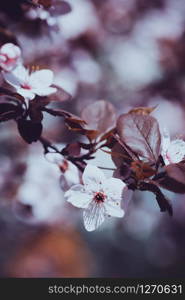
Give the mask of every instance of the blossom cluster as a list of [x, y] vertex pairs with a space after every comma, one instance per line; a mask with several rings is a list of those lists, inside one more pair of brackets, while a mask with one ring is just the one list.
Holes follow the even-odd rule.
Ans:
[[[117, 217], [123, 217], [125, 214], [124, 210], [121, 207], [121, 202], [122, 200], [126, 201], [128, 187], [124, 182], [117, 178], [106, 178], [103, 172], [95, 166], [88, 164], [85, 169], [83, 174], [82, 179], [83, 184], [77, 184], [72, 186], [65, 194], [66, 200], [76, 207], [85, 209], [83, 215], [85, 228], [89, 231], [95, 230], [102, 224], [106, 217], [110, 216]], [[169, 133], [165, 129], [163, 136], [163, 140], [161, 152], [166, 166], [172, 163], [179, 163], [184, 159], [185, 155], [185, 142], [180, 139], [170, 141]]]
[[[45, 156], [48, 161], [56, 164], [63, 170], [63, 174], [61, 176], [61, 184], [62, 188], [65, 192], [65, 199], [75, 207], [84, 209], [83, 217], [84, 221], [84, 225], [87, 231], [92, 231], [98, 228], [104, 221], [110, 217], [115, 217], [122, 218], [125, 214], [126, 202], [130, 201], [133, 193], [125, 182], [118, 178], [113, 177], [107, 178], [101, 169], [89, 163], [85, 168], [83, 173], [81, 176], [77, 167], [68, 161], [65, 160], [60, 154], [54, 153], [49, 153]], [[170, 141], [170, 135], [166, 128], [162, 132], [161, 155], [166, 166], [176, 163], [180, 163], [185, 157], [185, 143], [182, 139], [177, 139]], [[115, 176], [116, 172], [114, 172]]]
[[[7, 42], [0, 49], [0, 65], [5, 81], [15, 88], [17, 94], [22, 97], [27, 104], [26, 113], [24, 111], [18, 99], [18, 106], [9, 103], [1, 103], [3, 121], [15, 119], [20, 134], [26, 142], [31, 143], [39, 140], [43, 146], [48, 160], [57, 164], [62, 174], [60, 180], [61, 186], [65, 194], [65, 199], [75, 207], [84, 209], [83, 215], [85, 228], [90, 232], [96, 229], [110, 216], [121, 218], [125, 215], [125, 202], [128, 202], [128, 195], [132, 195], [135, 190], [148, 191], [154, 193], [160, 207], [161, 211], [167, 211], [172, 216], [172, 207], [161, 191], [160, 187], [176, 192], [185, 193], [185, 186], [183, 181], [185, 149], [185, 142], [180, 139], [171, 140], [167, 129], [160, 130], [157, 120], [150, 115], [154, 108], [136, 108], [117, 118], [114, 106], [106, 101], [100, 100], [84, 108], [81, 114], [81, 118], [63, 110], [46, 109], [48, 103], [47, 96], [56, 92], [57, 88], [53, 85], [53, 72], [47, 69], [35, 71], [31, 73], [23, 65], [21, 49], [16, 45]], [[42, 129], [43, 110], [53, 116], [64, 117], [67, 128], [81, 134], [88, 139], [89, 143], [75, 142], [60, 150], [41, 137]], [[113, 177], [107, 179], [102, 170], [88, 162], [98, 150], [104, 150], [108, 149], [115, 166]], [[32, 104], [32, 100], [37, 96], [37, 101]], [[31, 120], [27, 120], [25, 116], [30, 115]], [[62, 91], [64, 99], [67, 95]], [[42, 102], [43, 96], [47, 98]]]
[[28, 100], [34, 99], [36, 95], [42, 96], [46, 96], [56, 92], [56, 88], [52, 87], [51, 86], [53, 82], [53, 72], [48, 69], [39, 70], [37, 71], [29, 72], [29, 69], [25, 68], [22, 62], [23, 62], [21, 51], [20, 47], [11, 43], [5, 43], [0, 49], [0, 65], [2, 72], [2, 74], [6, 82], [15, 88], [16, 92], [24, 97]]

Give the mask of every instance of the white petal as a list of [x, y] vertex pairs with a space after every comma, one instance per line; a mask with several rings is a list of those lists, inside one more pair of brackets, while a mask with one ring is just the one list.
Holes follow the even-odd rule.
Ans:
[[109, 215], [115, 217], [122, 217], [124, 216], [124, 212], [121, 208], [120, 206], [120, 202], [112, 201], [108, 201], [110, 202], [105, 202], [104, 204], [106, 211], [107, 215]]
[[84, 225], [87, 231], [92, 231], [96, 229], [104, 222], [106, 214], [104, 205], [95, 203], [96, 202], [91, 202], [88, 207], [88, 208], [84, 210], [83, 215], [84, 221]]
[[185, 156], [185, 142], [182, 140], [178, 139], [171, 142], [170, 145], [166, 154], [167, 158], [170, 162], [171, 163], [177, 163], [183, 160]]
[[87, 208], [89, 204], [92, 200], [92, 196], [90, 194], [86, 193], [85, 193], [83, 185], [81, 185], [79, 184], [74, 186], [64, 194], [65, 199], [76, 207], [81, 208]]
[[[77, 167], [74, 165], [69, 161], [63, 160], [65, 161], [64, 166], [63, 172], [60, 178], [60, 184], [63, 191], [67, 191], [68, 190], [73, 186], [81, 183], [81, 178], [80, 173]], [[92, 194], [91, 198], [91, 200], [93, 196]], [[85, 191], [85, 188], [84, 189]]]
[[164, 128], [163, 127], [161, 136], [162, 138], [161, 144], [162, 146], [162, 154], [166, 152], [170, 144], [170, 135], [168, 130], [166, 129], [168, 128]]
[[45, 87], [49, 87], [53, 82], [53, 72], [50, 70], [46, 69], [44, 70], [40, 70], [35, 72], [30, 75], [30, 84], [35, 88]]
[[20, 82], [18, 78], [12, 73], [8, 72], [2, 72], [4, 78], [6, 82], [15, 87], [19, 87], [20, 86]]
[[49, 152], [45, 154], [45, 157], [48, 162], [56, 164], [62, 164], [64, 162], [64, 158], [61, 154], [54, 152]]
[[63, 174], [67, 182], [69, 182], [71, 186], [73, 183], [73, 185], [76, 184], [80, 183], [80, 178], [79, 171], [76, 166], [75, 166], [69, 162], [68, 163], [68, 169], [63, 173], [65, 174]]
[[166, 155], [166, 153], [163, 154], [162, 152], [162, 158], [163, 156], [164, 163], [166, 166], [170, 164], [171, 163], [169, 159]]
[[3, 71], [9, 72], [13, 71], [11, 70], [16, 66], [13, 64], [9, 64], [0, 62], [0, 67], [1, 67]]
[[86, 188], [94, 192], [97, 192], [99, 189], [99, 187], [105, 179], [106, 179], [104, 174], [100, 169], [95, 166], [88, 164], [86, 167], [82, 176], [83, 183], [85, 184]]
[[0, 62], [4, 64], [5, 61], [6, 63], [6, 58], [4, 54], [3, 56], [0, 52]]
[[33, 90], [29, 90], [21, 88], [17, 88], [17, 93], [18, 93], [24, 97], [30, 100], [34, 99], [35, 98], [35, 94], [31, 91]]
[[41, 96], [47, 96], [49, 95], [57, 92], [57, 89], [55, 88], [49, 87], [45, 87], [41, 86], [43, 87], [36, 89], [33, 88], [33, 92], [38, 95]]
[[5, 44], [1, 47], [0, 52], [7, 55], [9, 58], [13, 58], [17, 57], [21, 55], [21, 51], [19, 47], [11, 43], [7, 43]]
[[104, 192], [107, 196], [107, 197], [112, 199], [113, 200], [121, 200], [122, 198], [124, 189], [126, 189], [127, 188], [125, 183], [119, 179], [115, 178], [109, 178], [104, 181], [102, 185], [102, 188]]
[[21, 82], [19, 83], [24, 83], [28, 81], [29, 79], [29, 70], [25, 68], [22, 64], [21, 64], [17, 66], [12, 72], [16, 78]]
[[3, 76], [6, 81], [11, 85], [15, 87], [18, 86], [20, 86], [25, 83], [28, 82], [29, 78], [28, 71], [23, 67], [25, 66], [20, 65], [16, 67], [11, 73], [3, 72]]

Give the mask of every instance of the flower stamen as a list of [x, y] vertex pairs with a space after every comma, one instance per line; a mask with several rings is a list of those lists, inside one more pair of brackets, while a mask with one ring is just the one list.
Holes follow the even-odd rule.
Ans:
[[96, 194], [95, 192], [94, 199], [93, 200], [97, 203], [103, 203], [105, 201], [106, 195], [105, 194], [101, 192], [97, 192]]
[[31, 86], [29, 84], [25, 83], [21, 85], [21, 88], [29, 90], [31, 90]]

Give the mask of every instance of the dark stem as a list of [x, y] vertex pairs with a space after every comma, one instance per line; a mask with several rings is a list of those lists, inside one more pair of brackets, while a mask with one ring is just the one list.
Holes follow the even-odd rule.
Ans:
[[117, 169], [113, 168], [110, 168], [98, 166], [98, 168], [103, 169], [101, 170], [106, 170], [115, 171]]
[[86, 165], [86, 162], [85, 164], [84, 159], [87, 159], [94, 158], [90, 156], [90, 152], [92, 151], [89, 151], [89, 153], [80, 157], [74, 157], [62, 154], [60, 150], [57, 147], [53, 146], [51, 142], [46, 139], [42, 137], [41, 136], [39, 140], [42, 145], [44, 149], [44, 153], [50, 153], [49, 149], [52, 149], [57, 153], [64, 157], [71, 162], [82, 172], [83, 172]]
[[142, 191], [149, 191], [155, 194], [156, 198], [157, 201], [161, 211], [164, 212], [164, 211], [168, 211], [169, 215], [172, 216], [173, 214], [172, 206], [171, 205], [165, 197], [156, 183], [151, 180], [148, 182], [140, 182], [138, 189]]

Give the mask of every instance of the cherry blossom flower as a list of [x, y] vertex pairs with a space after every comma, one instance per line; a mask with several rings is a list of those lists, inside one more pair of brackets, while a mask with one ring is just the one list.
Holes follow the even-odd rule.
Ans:
[[172, 163], [178, 163], [184, 159], [185, 155], [185, 142], [181, 139], [176, 139], [172, 141], [170, 140], [170, 136], [167, 130], [165, 129], [163, 130], [162, 139], [162, 151], [161, 153], [165, 163], [165, 165], [168, 165]]
[[81, 176], [80, 172], [76, 166], [69, 161], [64, 158], [61, 154], [54, 152], [50, 152], [45, 155], [46, 160], [57, 165], [60, 169], [62, 173], [62, 174], [60, 177], [60, 185], [62, 189], [64, 192], [71, 188], [73, 185], [80, 184], [81, 180]]
[[104, 221], [106, 217], [110, 216], [119, 217], [124, 217], [124, 212], [121, 208], [120, 204], [124, 190], [127, 189], [126, 184], [119, 179], [113, 178], [106, 179], [105, 175], [100, 169], [95, 166], [89, 164], [86, 167], [82, 176], [83, 184], [74, 185], [71, 189], [67, 191], [64, 195], [68, 202], [79, 208], [84, 208], [84, 212], [83, 214], [84, 220], [84, 224], [87, 231], [92, 231], [99, 227]]
[[44, 96], [46, 96], [56, 92], [56, 88], [51, 87], [51, 86], [53, 82], [53, 73], [50, 69], [45, 69], [33, 72], [30, 74], [28, 69], [26, 69], [23, 65], [19, 65], [16, 69], [14, 69], [11, 73], [3, 72], [4, 79], [11, 85], [16, 89], [17, 93], [30, 100], [34, 99], [35, 95]]
[[43, 158], [41, 156], [42, 151], [36, 143], [29, 150], [27, 154], [27, 166], [26, 170], [24, 174], [24, 180], [17, 190], [16, 196], [12, 202], [12, 208], [17, 218], [23, 222], [31, 224], [53, 224], [56, 222], [64, 222], [66, 210], [65, 209], [64, 193], [62, 192], [58, 183], [58, 179], [60, 175], [60, 171], [52, 164], [50, 164]]
[[80, 173], [78, 169], [75, 165], [70, 162], [66, 160], [65, 160], [63, 164], [63, 165], [60, 166], [61, 170], [62, 170], [62, 174], [60, 178], [60, 184], [63, 191], [66, 191], [74, 185], [80, 183]]
[[0, 66], [4, 71], [9, 72], [13, 70], [21, 60], [21, 49], [17, 46], [11, 43], [5, 43], [0, 49]]

